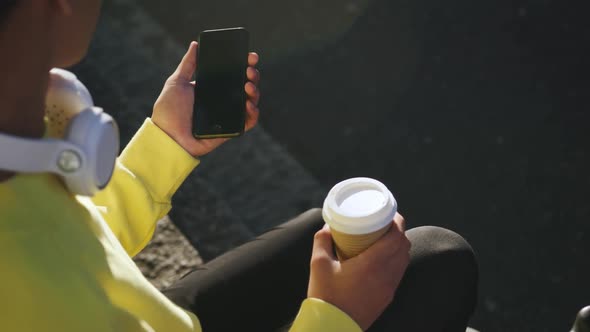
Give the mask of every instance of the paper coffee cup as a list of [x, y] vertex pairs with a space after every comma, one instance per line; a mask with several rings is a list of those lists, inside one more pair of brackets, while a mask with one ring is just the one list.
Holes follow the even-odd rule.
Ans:
[[369, 247], [388, 231], [397, 210], [397, 202], [385, 185], [378, 181], [370, 178], [352, 178], [339, 183], [332, 188], [325, 199], [322, 212], [324, 220], [330, 227], [339, 260], [344, 260], [356, 256]]

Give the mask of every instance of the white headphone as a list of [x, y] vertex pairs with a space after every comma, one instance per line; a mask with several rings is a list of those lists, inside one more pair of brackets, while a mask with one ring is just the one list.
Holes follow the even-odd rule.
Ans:
[[46, 113], [49, 122], [48, 132], [53, 122], [54, 134], [64, 139], [49, 138], [39, 139], [31, 139], [13, 136], [0, 133], [0, 169], [24, 173], [55, 173], [63, 178], [70, 192], [86, 196], [91, 196], [106, 186], [110, 180], [119, 150], [119, 132], [115, 121], [100, 108], [94, 106], [90, 93], [74, 74], [62, 69], [51, 69], [50, 80], [46, 101]]

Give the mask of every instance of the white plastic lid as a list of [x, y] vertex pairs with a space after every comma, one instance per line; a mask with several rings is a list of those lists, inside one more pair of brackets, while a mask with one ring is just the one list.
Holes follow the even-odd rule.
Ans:
[[378, 230], [392, 222], [394, 216], [397, 211], [397, 203], [392, 194], [383, 183], [373, 179], [372, 178], [352, 178], [341, 182], [334, 186], [330, 191], [324, 202], [323, 211], [323, 217], [325, 221], [332, 228], [342, 233], [351, 234], [367, 234]]

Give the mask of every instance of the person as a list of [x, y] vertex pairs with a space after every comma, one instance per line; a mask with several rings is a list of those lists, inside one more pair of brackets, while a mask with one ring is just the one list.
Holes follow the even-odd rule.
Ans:
[[[341, 262], [334, 257], [330, 229], [325, 227], [318, 210], [312, 210], [215, 259], [183, 277], [162, 293], [147, 281], [130, 258], [142, 250], [153, 234], [156, 222], [169, 211], [172, 194], [199, 163], [199, 158], [223, 144], [225, 139], [199, 140], [192, 136], [190, 127], [194, 97], [191, 79], [196, 68], [197, 43], [193, 42], [176, 70], [166, 82], [152, 112], [118, 158], [111, 181], [103, 190], [91, 197], [76, 196], [68, 190], [59, 177], [51, 173], [29, 173], [0, 169], [0, 329], [8, 331], [270, 331], [285, 329], [297, 331], [464, 331], [475, 306], [477, 285], [477, 266], [472, 249], [458, 234], [436, 227], [422, 227], [406, 231], [403, 216], [396, 215], [390, 231], [371, 247], [356, 258]], [[2, 0], [0, 7], [0, 134], [42, 141], [48, 125], [44, 118], [44, 102], [52, 67], [69, 67], [83, 59], [96, 24], [101, 4], [101, 0]], [[248, 96], [246, 130], [255, 127], [259, 115], [258, 54], [250, 53], [245, 90]], [[32, 152], [13, 151], [3, 146], [0, 159]]]

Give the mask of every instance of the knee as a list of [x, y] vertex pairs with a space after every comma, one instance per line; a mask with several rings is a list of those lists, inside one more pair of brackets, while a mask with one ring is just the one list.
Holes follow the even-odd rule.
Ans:
[[418, 256], [417, 258], [425, 258], [442, 255], [446, 256], [450, 259], [456, 259], [464, 261], [465, 264], [476, 265], [475, 254], [470, 244], [460, 235], [450, 230], [444, 228], [433, 226], [424, 226], [412, 229], [405, 233], [412, 244], [412, 253]]
[[[423, 317], [429, 317], [427, 321], [436, 322], [442, 328], [438, 330], [452, 331], [458, 331], [465, 328], [467, 322], [474, 311], [477, 303], [478, 271], [474, 253], [470, 245], [464, 238], [452, 231], [438, 227], [426, 226], [409, 230], [405, 233], [412, 244], [410, 255], [410, 262], [396, 294], [395, 310], [401, 310], [404, 316], [421, 323], [426, 322]], [[416, 330], [428, 330], [424, 328]]]
[[410, 267], [414, 269], [425, 270], [438, 276], [441, 281], [445, 279], [457, 282], [466, 283], [462, 286], [468, 286], [477, 287], [478, 273], [478, 267], [475, 254], [471, 246], [463, 237], [456, 233], [447, 229], [433, 226], [425, 226], [412, 229], [406, 232], [407, 236], [411, 242], [412, 246], [410, 254], [411, 258]]

